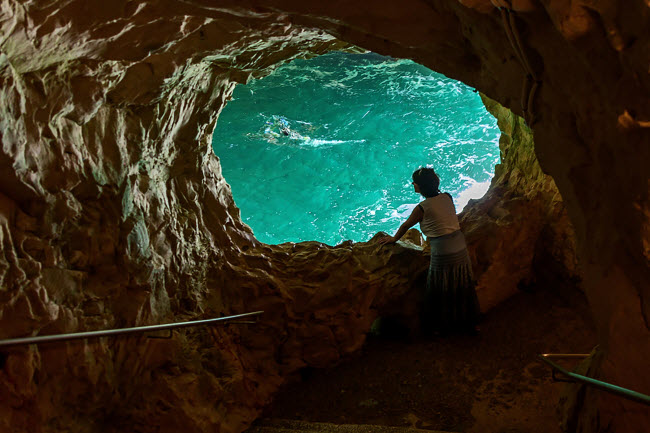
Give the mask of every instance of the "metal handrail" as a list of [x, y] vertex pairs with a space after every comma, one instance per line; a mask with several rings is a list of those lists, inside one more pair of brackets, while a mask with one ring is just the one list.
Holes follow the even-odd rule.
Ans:
[[[206, 325], [218, 322], [229, 321], [246, 317], [257, 316], [263, 313], [263, 311], [252, 312], [216, 318], [183, 322], [125, 328], [62, 334], [28, 337], [0, 340], [0, 348], [22, 345], [38, 344], [65, 341], [79, 339], [102, 337], [165, 330], [202, 325]], [[237, 322], [240, 323], [256, 323], [254, 322]]]
[[552, 358], [585, 358], [589, 356], [589, 354], [540, 354], [539, 356], [541, 360], [562, 374], [572, 379], [573, 383], [576, 381], [602, 390], [646, 405], [650, 405], [650, 396], [612, 384], [574, 373], [568, 371], [549, 359]]

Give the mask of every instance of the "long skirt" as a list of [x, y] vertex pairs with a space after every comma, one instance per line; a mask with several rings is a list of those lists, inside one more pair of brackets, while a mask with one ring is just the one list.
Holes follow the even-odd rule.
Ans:
[[431, 246], [431, 257], [426, 286], [422, 301], [420, 320], [423, 332], [427, 333], [436, 332], [441, 332], [445, 333], [457, 331], [461, 332], [474, 330], [478, 320], [480, 312], [470, 260], [463, 233], [459, 230], [443, 236], [428, 238]]

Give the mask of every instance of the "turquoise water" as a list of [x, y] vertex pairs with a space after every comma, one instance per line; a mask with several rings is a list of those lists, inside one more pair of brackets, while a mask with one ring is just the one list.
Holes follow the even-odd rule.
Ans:
[[242, 218], [253, 230], [258, 240], [269, 244], [315, 240], [334, 245], [346, 240], [366, 241], [379, 231], [394, 232], [421, 199], [411, 185], [411, 173], [421, 165], [432, 165], [441, 178], [441, 190], [452, 193], [458, 213], [470, 197], [480, 197], [486, 191], [499, 159], [499, 133], [495, 118], [486, 112], [478, 94], [471, 88], [408, 60], [399, 60], [374, 54], [350, 54], [336, 52], [306, 60], [297, 60], [279, 67], [271, 76], [236, 87], [233, 98], [222, 111], [213, 135], [213, 147], [222, 164], [224, 177], [231, 186], [236, 204], [241, 210]]

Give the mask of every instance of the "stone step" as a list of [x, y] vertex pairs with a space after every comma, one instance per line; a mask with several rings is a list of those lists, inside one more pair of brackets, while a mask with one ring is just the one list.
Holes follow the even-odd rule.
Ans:
[[273, 419], [263, 419], [258, 421], [244, 433], [454, 433], [420, 429], [408, 427], [396, 427], [373, 425], [339, 424], [312, 422], [297, 420]]

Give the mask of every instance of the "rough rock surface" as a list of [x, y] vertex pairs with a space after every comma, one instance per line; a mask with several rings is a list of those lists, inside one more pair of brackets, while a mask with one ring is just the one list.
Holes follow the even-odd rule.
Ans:
[[[384, 54], [410, 58], [474, 87], [530, 121], [541, 168], [555, 180], [576, 234], [576, 249], [599, 332], [599, 352], [591, 372], [599, 378], [650, 394], [647, 360], [650, 355], [650, 216], [648, 169], [650, 133], [650, 7], [646, 1], [482, 0], [320, 2], [291, 0], [181, 1], [44, 2], [4, 0], [0, 1], [0, 130], [3, 136], [0, 157], [0, 338], [177, 321], [264, 308], [267, 313], [258, 327], [230, 327], [184, 331], [167, 340], [132, 337], [18, 349], [0, 356], [0, 425], [3, 431], [91, 431], [117, 429], [137, 431], [241, 431], [269, 400], [286, 371], [305, 365], [324, 365], [359, 347], [372, 320], [416, 285], [427, 258], [409, 245], [379, 250], [374, 243], [328, 247], [313, 243], [261, 246], [241, 218], [208, 142], [218, 116], [236, 83], [263, 76], [280, 62], [353, 44]], [[571, 253], [555, 250], [568, 241], [566, 224], [548, 224], [553, 218], [563, 219], [547, 180], [523, 158], [489, 196], [487, 228], [482, 228], [473, 210], [465, 218], [485, 293], [504, 274], [497, 265], [514, 262], [526, 280], [544, 255], [555, 263], [571, 263]], [[576, 399], [570, 423], [578, 431], [650, 431], [650, 416], [638, 404], [590, 391]], [[532, 237], [524, 254], [489, 243], [493, 234], [527, 245], [502, 228], [503, 222]], [[543, 192], [527, 191], [525, 185], [538, 185]], [[520, 277], [507, 279], [510, 291]], [[515, 144], [507, 153], [521, 156]]]
[[562, 285], [563, 280], [581, 280], [576, 260], [575, 235], [559, 192], [552, 178], [543, 173], [535, 156], [532, 132], [523, 119], [482, 94], [486, 109], [496, 117], [501, 131], [500, 144], [502, 163], [495, 167], [495, 174], [489, 190], [481, 200], [474, 201], [461, 216], [462, 228], [466, 236], [478, 284], [477, 291], [483, 312], [488, 310], [521, 289], [533, 284]]
[[[265, 425], [268, 419], [296, 419], [332, 423], [348, 423], [414, 427], [468, 433], [560, 433], [556, 407], [563, 388], [562, 384], [553, 381], [549, 370], [537, 359], [540, 347], [549, 352], [562, 352], [570, 348], [576, 351], [590, 353], [596, 341], [595, 331], [584, 295], [570, 285], [560, 288], [538, 287], [523, 291], [501, 303], [486, 314], [478, 336], [455, 336], [451, 338], [421, 338], [411, 335], [405, 340], [403, 335], [394, 334], [389, 338], [370, 338], [359, 351], [335, 367], [323, 369], [307, 369], [283, 386], [256, 424]], [[568, 368], [577, 363], [561, 359], [562, 364]]]

